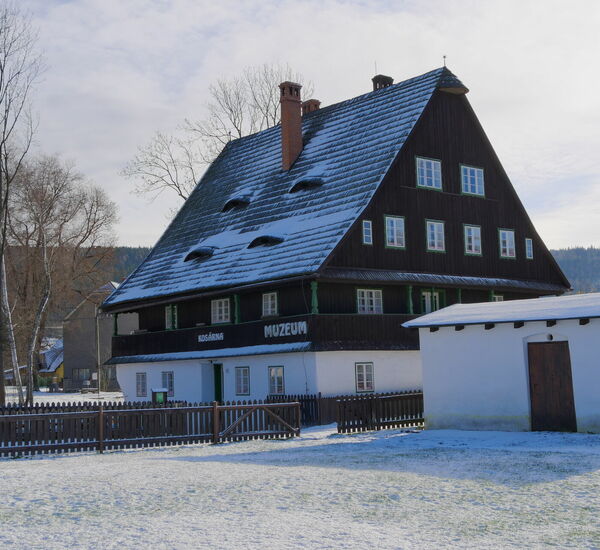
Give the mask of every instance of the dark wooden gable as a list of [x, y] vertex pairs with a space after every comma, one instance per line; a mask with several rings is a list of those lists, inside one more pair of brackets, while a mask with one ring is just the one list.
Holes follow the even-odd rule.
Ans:
[[[366, 209], [326, 261], [326, 267], [382, 269], [424, 273], [446, 274], [493, 278], [497, 277], [553, 283], [569, 288], [569, 284], [534, 228], [469, 103], [466, 96], [437, 91]], [[418, 188], [416, 184], [416, 156], [442, 160], [442, 191]], [[385, 248], [384, 219], [385, 214], [405, 216], [406, 246], [405, 250]], [[461, 164], [484, 168], [485, 198], [463, 195], [461, 191]], [[445, 221], [446, 253], [427, 252], [425, 225], [427, 219]], [[482, 257], [467, 256], [464, 252], [463, 224], [480, 225], [482, 232]], [[516, 259], [500, 258], [498, 228], [515, 229]], [[362, 222], [365, 218], [373, 222], [373, 246], [362, 245]], [[534, 260], [525, 258], [525, 238], [533, 239]]]

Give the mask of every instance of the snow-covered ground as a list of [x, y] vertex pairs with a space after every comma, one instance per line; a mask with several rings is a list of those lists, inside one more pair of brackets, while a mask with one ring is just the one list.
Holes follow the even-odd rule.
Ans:
[[[34, 404], [65, 403], [96, 402], [100, 401], [105, 402], [123, 402], [123, 394], [120, 392], [101, 392], [99, 396], [98, 393], [83, 393], [78, 392], [66, 393], [61, 392], [57, 393], [51, 393], [43, 391], [36, 391], [34, 394]], [[16, 388], [7, 387], [7, 402], [12, 403], [18, 402]]]
[[398, 548], [417, 549], [466, 548], [489, 549], [518, 548], [600, 548], [600, 435], [572, 434], [433, 431], [418, 433], [391, 431], [339, 436], [332, 426], [307, 430], [297, 439], [126, 451], [13, 460], [0, 459], [0, 547], [24, 549], [217, 548]]

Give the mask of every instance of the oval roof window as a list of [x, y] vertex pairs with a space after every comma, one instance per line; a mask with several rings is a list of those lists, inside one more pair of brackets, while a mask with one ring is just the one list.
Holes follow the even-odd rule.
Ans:
[[213, 256], [216, 247], [204, 246], [199, 246], [190, 250], [184, 258], [184, 262], [196, 259], [207, 259]]
[[280, 236], [270, 235], [263, 235], [252, 240], [249, 244], [247, 248], [252, 248], [260, 246], [271, 246], [282, 243], [284, 240], [284, 238]]
[[224, 205], [221, 212], [227, 212], [233, 210], [237, 208], [241, 208], [245, 207], [249, 205], [250, 201], [249, 197], [243, 196], [238, 197], [234, 197], [228, 200]]
[[312, 176], [310, 177], [306, 177], [296, 180], [288, 192], [290, 193], [294, 193], [302, 190], [320, 187], [325, 183], [323, 178], [318, 176]]

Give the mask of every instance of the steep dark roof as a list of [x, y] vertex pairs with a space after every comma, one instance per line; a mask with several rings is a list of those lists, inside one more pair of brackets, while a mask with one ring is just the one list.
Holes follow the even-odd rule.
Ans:
[[[420, 76], [307, 114], [302, 122], [304, 149], [290, 171], [281, 170], [281, 142], [279, 126], [230, 142], [213, 163], [147, 258], [105, 302], [105, 308], [135, 300], [161, 297], [199, 290], [230, 286], [316, 272], [372, 197], [436, 89], [441, 86], [464, 87], [448, 69], [441, 68]], [[212, 256], [196, 261], [184, 261], [191, 251], [199, 247], [215, 247]], [[247, 248], [254, 239], [268, 235], [282, 237], [281, 243]], [[228, 199], [245, 196], [249, 202], [246, 206], [221, 212]], [[318, 179], [322, 181], [321, 185], [290, 192], [299, 181]]]

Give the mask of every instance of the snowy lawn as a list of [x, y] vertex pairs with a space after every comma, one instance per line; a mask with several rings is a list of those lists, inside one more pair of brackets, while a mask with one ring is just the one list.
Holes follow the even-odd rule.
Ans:
[[338, 436], [331, 427], [306, 430], [298, 439], [113, 452], [12, 460], [0, 458], [0, 525], [0, 548], [47, 549], [192, 548], [434, 548], [600, 548], [600, 435], [573, 434], [436, 431], [417, 433], [391, 431]]
[[[101, 392], [99, 396], [98, 393], [85, 393], [77, 392], [65, 393], [61, 392], [55, 393], [51, 393], [44, 391], [36, 391], [34, 394], [34, 404], [68, 403], [99, 402], [120, 402], [124, 401], [122, 392]], [[7, 402], [12, 403], [17, 403], [18, 399], [16, 389], [9, 387], [7, 391]]]

